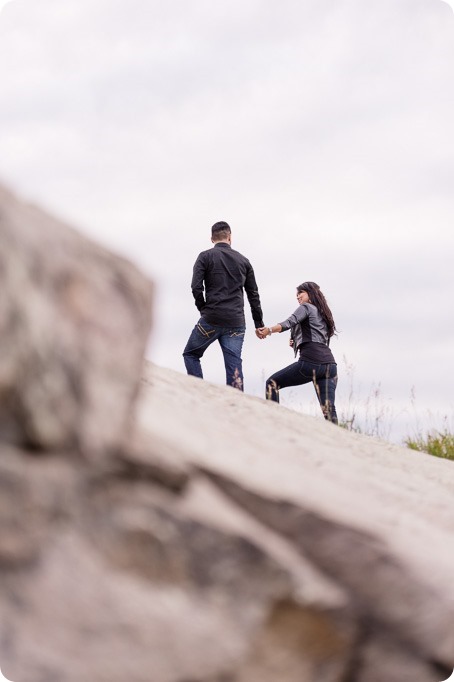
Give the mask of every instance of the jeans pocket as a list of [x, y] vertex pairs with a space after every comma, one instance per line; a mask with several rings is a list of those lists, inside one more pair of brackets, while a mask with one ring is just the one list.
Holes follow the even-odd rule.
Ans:
[[204, 320], [200, 319], [196, 326], [196, 328], [201, 335], [205, 338], [210, 338], [216, 331], [217, 330]]
[[306, 361], [301, 361], [298, 370], [300, 375], [307, 381], [311, 381], [315, 382], [317, 378], [317, 374], [318, 366], [313, 364]]

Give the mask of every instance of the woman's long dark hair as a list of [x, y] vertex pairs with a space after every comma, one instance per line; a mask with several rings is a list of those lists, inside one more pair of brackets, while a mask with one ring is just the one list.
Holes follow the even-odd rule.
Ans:
[[304, 291], [308, 294], [310, 301], [318, 310], [327, 326], [328, 332], [328, 336], [332, 337], [337, 331], [332, 313], [324, 296], [320, 289], [319, 285], [314, 282], [305, 282], [297, 286], [297, 292], [300, 293]]

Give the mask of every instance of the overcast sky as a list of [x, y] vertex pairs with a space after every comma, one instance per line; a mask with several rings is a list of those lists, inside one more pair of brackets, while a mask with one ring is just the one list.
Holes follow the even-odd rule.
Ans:
[[[181, 353], [197, 317], [190, 290], [191, 268], [199, 252], [210, 247], [210, 227], [216, 220], [227, 220], [232, 226], [233, 246], [249, 258], [255, 269], [267, 325], [283, 320], [295, 309], [295, 286], [307, 279], [319, 282], [331, 306], [340, 333], [331, 346], [340, 366], [339, 403], [346, 405], [350, 381], [344, 359], [354, 367], [354, 391], [365, 398], [379, 387], [381, 402], [395, 420], [396, 434], [415, 425], [410, 401], [413, 389], [420, 421], [429, 409], [439, 420], [446, 414], [453, 424], [454, 325], [453, 304], [454, 191], [454, 12], [440, 0], [229, 0], [12, 0], [0, 12], [0, 179], [25, 198], [38, 202], [88, 235], [134, 260], [157, 284], [155, 326], [147, 356], [158, 364], [184, 371]], [[286, 334], [258, 342], [247, 308], [248, 331], [244, 352], [246, 392], [262, 396], [265, 376], [293, 361]], [[285, 404], [316, 413], [311, 386], [282, 392]], [[213, 346], [206, 354], [205, 377], [224, 383], [221, 350]]]

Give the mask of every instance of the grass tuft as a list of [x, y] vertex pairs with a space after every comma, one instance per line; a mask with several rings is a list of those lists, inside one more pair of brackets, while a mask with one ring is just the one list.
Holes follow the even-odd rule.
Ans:
[[447, 431], [441, 432], [435, 431], [424, 436], [420, 434], [414, 438], [406, 438], [405, 443], [409, 448], [413, 450], [425, 452], [434, 456], [447, 459], [454, 460], [454, 435]]

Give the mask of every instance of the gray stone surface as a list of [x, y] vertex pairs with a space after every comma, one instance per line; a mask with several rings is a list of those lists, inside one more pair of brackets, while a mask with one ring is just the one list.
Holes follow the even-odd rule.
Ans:
[[150, 326], [151, 302], [151, 284], [134, 266], [88, 240], [39, 209], [22, 201], [0, 186], [0, 340], [0, 427], [2, 439], [40, 449], [74, 449], [93, 454], [118, 446], [122, 440], [137, 390], [137, 383]]
[[4, 286], [0, 315], [3, 348], [0, 367], [0, 669], [15, 682], [267, 682], [442, 682], [454, 668], [454, 549], [454, 465], [355, 434], [237, 392], [141, 362], [149, 321], [149, 284], [130, 264], [109, 254], [52, 219], [0, 189], [1, 280]]

